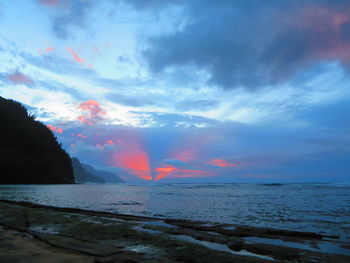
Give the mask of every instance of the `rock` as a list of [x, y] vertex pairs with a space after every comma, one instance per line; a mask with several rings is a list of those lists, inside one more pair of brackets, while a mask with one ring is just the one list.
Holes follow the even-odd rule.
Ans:
[[228, 246], [231, 250], [238, 251], [242, 250], [244, 243], [243, 241], [237, 240], [238, 241], [233, 241], [228, 244]]

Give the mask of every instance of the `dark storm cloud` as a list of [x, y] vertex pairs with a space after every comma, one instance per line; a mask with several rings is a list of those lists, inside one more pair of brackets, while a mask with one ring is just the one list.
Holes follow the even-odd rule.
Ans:
[[245, 86], [251, 90], [264, 85], [276, 84], [287, 81], [300, 72], [307, 70], [321, 62], [328, 61], [339, 61], [344, 67], [348, 67], [350, 62], [350, 39], [349, 35], [350, 21], [350, 1], [315, 0], [299, 1], [288, 0], [284, 1], [271, 0], [262, 2], [257, 0], [243, 1], [181, 1], [185, 10], [184, 16], [188, 21], [182, 30], [168, 34], [151, 38], [149, 48], [143, 53], [148, 61], [151, 71], [159, 73], [166, 69], [187, 65], [195, 65], [200, 68], [207, 70], [210, 75], [209, 84], [217, 85], [227, 89]]

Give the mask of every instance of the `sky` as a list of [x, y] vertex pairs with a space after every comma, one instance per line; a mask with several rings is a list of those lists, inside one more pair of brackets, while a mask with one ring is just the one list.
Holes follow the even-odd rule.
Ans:
[[208, 183], [239, 182], [350, 182], [350, 0], [94, 0], [0, 0], [0, 96], [19, 101], [49, 127], [69, 154], [97, 168], [114, 172], [128, 182], [175, 183], [204, 182]]

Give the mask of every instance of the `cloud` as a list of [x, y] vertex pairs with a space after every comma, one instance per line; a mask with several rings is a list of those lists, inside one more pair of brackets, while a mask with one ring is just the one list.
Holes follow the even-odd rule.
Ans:
[[[135, 9], [140, 10], [156, 10], [160, 9], [167, 8], [174, 5], [180, 4], [184, 1], [182, 0], [166, 0], [168, 1], [160, 0], [149, 0], [145, 1], [135, 0], [125, 0], [123, 1], [133, 6]], [[122, 2], [122, 0], [112, 0], [113, 2], [118, 3]]]
[[163, 179], [167, 177], [178, 178], [186, 178], [201, 177], [214, 176], [215, 174], [211, 171], [200, 170], [182, 169], [175, 167], [171, 165], [167, 165], [163, 167], [154, 168], [157, 173], [157, 175], [152, 179], [156, 181]]
[[63, 129], [50, 124], [46, 126], [52, 131], [54, 131], [58, 133], [63, 133]]
[[184, 14], [188, 21], [182, 29], [162, 35], [154, 36], [149, 39], [149, 48], [145, 50], [143, 54], [148, 62], [150, 70], [155, 73], [161, 73], [169, 69], [191, 65], [206, 71], [209, 76], [208, 84], [228, 89], [245, 87], [252, 90], [269, 85], [276, 85], [293, 79], [297, 74], [308, 70], [319, 63], [337, 61], [346, 69], [350, 69], [350, 1], [315, 0], [301, 1], [280, 1], [274, 0], [261, 4], [261, 1], [213, 1], [205, 0], [203, 1], [194, 1], [182, 2]]
[[[127, 181], [148, 180], [161, 180], [165, 182], [187, 181], [206, 182], [237, 182], [278, 180], [279, 181], [295, 181], [330, 180], [337, 181], [346, 179], [350, 168], [347, 160], [349, 155], [349, 127], [340, 125], [337, 120], [331, 122], [331, 113], [341, 113], [346, 105], [344, 101], [322, 107], [318, 106], [306, 112], [301, 112], [296, 116], [303, 125], [299, 126], [291, 126], [287, 129], [281, 125], [245, 125], [235, 122], [215, 122], [202, 129], [193, 125], [185, 126], [176, 126], [176, 118], [172, 125], [140, 128], [98, 123], [94, 125], [80, 125], [76, 123], [70, 128], [66, 126], [64, 134], [58, 134], [60, 140], [69, 152], [78, 156], [86, 162], [108, 169], [118, 169], [127, 175]], [[329, 112], [329, 121], [323, 122], [315, 112]], [[338, 119], [348, 120], [345, 110], [344, 115], [340, 115]], [[70, 134], [84, 134], [84, 139]]]
[[211, 160], [207, 162], [209, 164], [213, 166], [224, 167], [234, 167], [238, 165], [236, 164], [227, 162], [227, 161], [219, 159], [211, 159]]
[[72, 134], [72, 136], [74, 136], [84, 139], [85, 139], [89, 136], [87, 136], [82, 133], [78, 133], [76, 134]]
[[77, 108], [85, 112], [86, 114], [78, 116], [78, 120], [82, 123], [88, 125], [94, 125], [103, 120], [106, 114], [107, 113], [103, 110], [98, 102], [94, 100], [88, 100], [88, 101], [81, 103]]
[[220, 104], [220, 102], [215, 100], [205, 99], [201, 99], [203, 100], [185, 100], [178, 103], [177, 103], [175, 107], [178, 109], [185, 110], [183, 111], [195, 110], [204, 111], [217, 108]]
[[54, 51], [56, 49], [53, 47], [48, 47], [44, 49], [38, 49], [39, 56], [40, 55], [44, 55]]
[[61, 0], [39, 0], [39, 4], [50, 7], [57, 7], [61, 2]]
[[105, 96], [106, 98], [107, 99], [121, 105], [136, 107], [140, 107], [154, 105], [154, 104], [155, 103], [148, 99], [143, 96], [137, 95], [139, 96], [133, 96], [125, 95], [118, 93], [110, 93]]
[[116, 167], [120, 167], [124, 169], [130, 173], [142, 179], [147, 180], [152, 180], [151, 169], [148, 152], [145, 150], [139, 137], [137, 133], [130, 130], [126, 133], [125, 131], [118, 135], [118, 136], [122, 137], [117, 140], [120, 147], [117, 152], [113, 153], [112, 158], [112, 165]]
[[73, 36], [73, 29], [82, 29], [86, 28], [87, 22], [86, 20], [89, 12], [95, 1], [89, 0], [44, 0], [39, 2], [39, 4], [45, 6], [52, 8], [55, 8], [56, 13], [52, 20], [52, 31], [56, 37], [63, 39], [67, 39]]
[[308, 108], [308, 109], [301, 113], [299, 117], [307, 121], [311, 124], [319, 127], [333, 129], [346, 130], [344, 131], [350, 130], [350, 118], [347, 117], [350, 116], [350, 99], [343, 98], [339, 101], [333, 103], [329, 103]]
[[34, 84], [34, 81], [28, 76], [18, 71], [15, 72], [7, 75], [7, 79], [13, 83], [18, 84], [24, 84], [29, 86]]
[[69, 54], [71, 55], [75, 62], [82, 64], [85, 63], [85, 60], [78, 55], [78, 53], [71, 48], [67, 47], [66, 49]]
[[179, 114], [163, 112], [136, 111], [130, 111], [130, 113], [137, 115], [135, 116], [140, 116], [140, 121], [144, 123], [146, 126], [150, 125], [154, 126], [171, 127], [181, 127], [185, 128], [192, 127], [201, 127], [214, 125], [220, 122], [211, 119], [195, 115], [187, 114]]
[[166, 159], [162, 161], [164, 164], [169, 165], [176, 167], [181, 167], [186, 165], [186, 163], [182, 161], [175, 159]]

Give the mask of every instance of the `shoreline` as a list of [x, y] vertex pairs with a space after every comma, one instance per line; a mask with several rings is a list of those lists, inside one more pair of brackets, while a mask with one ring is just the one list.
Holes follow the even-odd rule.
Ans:
[[[18, 247], [12, 254], [0, 248], [0, 262], [5, 259], [23, 257], [27, 249], [19, 244], [36, 244], [39, 250], [61, 250], [54, 253], [64, 258], [75, 258], [71, 262], [79, 262], [78, 257], [84, 262], [269, 262], [274, 261], [281, 262], [286, 261], [311, 262], [350, 262], [350, 247], [348, 243], [340, 241], [337, 236], [327, 236], [316, 233], [244, 226], [177, 219], [168, 219], [118, 214], [114, 213], [71, 208], [47, 206], [23, 201], [0, 200], [0, 222], [2, 235], [16, 241], [11, 247]], [[38, 252], [30, 262], [45, 262], [45, 256], [51, 253]], [[1, 238], [2, 247], [10, 242]]]

